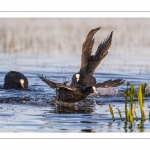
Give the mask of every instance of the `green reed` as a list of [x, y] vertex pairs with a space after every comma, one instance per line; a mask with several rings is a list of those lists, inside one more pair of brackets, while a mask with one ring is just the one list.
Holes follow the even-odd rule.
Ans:
[[[126, 122], [124, 123], [130, 122], [131, 124], [134, 120], [138, 121], [140, 118], [137, 117], [136, 108], [136, 104], [134, 98], [135, 100], [135, 90], [134, 85], [131, 85], [131, 87], [129, 82], [127, 82], [127, 87], [124, 93], [125, 101], [125, 109], [124, 114], [125, 112], [125, 118], [122, 117], [122, 113], [121, 113], [120, 109], [116, 108], [118, 109], [118, 113], [122, 121]], [[141, 122], [146, 120], [146, 114], [145, 116], [144, 106], [145, 92], [146, 84], [140, 84], [138, 88], [137, 96], [141, 114]], [[109, 105], [109, 109], [112, 116], [113, 122], [114, 120], [114, 113], [112, 108], [110, 104]], [[150, 117], [150, 112], [149, 114], [149, 119]]]
[[112, 120], [115, 121], [113, 110], [110, 104], [109, 105], [109, 110], [112, 116]]
[[141, 121], [147, 120], [146, 119], [146, 117], [144, 109], [144, 101], [145, 91], [146, 85], [144, 84], [140, 84], [139, 87], [137, 95], [138, 96], [138, 100], [140, 108], [141, 114]]

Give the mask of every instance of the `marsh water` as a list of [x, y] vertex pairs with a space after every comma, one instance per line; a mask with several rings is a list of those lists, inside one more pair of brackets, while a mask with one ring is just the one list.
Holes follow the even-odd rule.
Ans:
[[[19, 90], [9, 89], [11, 90], [0, 89], [0, 132], [43, 132], [64, 133], [69, 132], [73, 133], [86, 132], [150, 132], [150, 126], [149, 116], [150, 106], [150, 86], [147, 87], [147, 94], [144, 103], [144, 109], [147, 117], [140, 127], [141, 122], [135, 120], [132, 124], [121, 121], [117, 108], [121, 110], [124, 119], [124, 115], [125, 99], [122, 94], [126, 88], [126, 82], [128, 81], [135, 86], [137, 91], [139, 83], [150, 83], [150, 63], [149, 59], [150, 53], [150, 36], [148, 34], [150, 23], [150, 19], [121, 19], [99, 19], [91, 19], [92, 23], [88, 24], [89, 20], [87, 19], [15, 19], [11, 19], [12, 23], [11, 26], [8, 22], [9, 19], [0, 19], [2, 24], [1, 29], [5, 29], [6, 34], [3, 38], [1, 35], [0, 64], [0, 87], [3, 86], [5, 74], [12, 69], [23, 73], [28, 78], [29, 84], [29, 90]], [[80, 68], [82, 44], [88, 32], [97, 26], [101, 26], [102, 28], [95, 36], [96, 41], [94, 46], [93, 51], [97, 48], [98, 44], [112, 31], [114, 31], [114, 35], [110, 49], [108, 54], [97, 68], [94, 75], [98, 83], [111, 79], [121, 78], [127, 81], [122, 85], [115, 88], [101, 89], [97, 89], [98, 95], [91, 94], [87, 98], [72, 106], [59, 106], [61, 105], [52, 106], [48, 103], [55, 98], [56, 94], [55, 90], [50, 88], [42, 81], [37, 76], [38, 73], [42, 74], [51, 80], [57, 82], [62, 83], [65, 81], [70, 81], [73, 74], [79, 71]], [[108, 106], [110, 103], [113, 108], [115, 117], [115, 121], [113, 121]], [[19, 35], [22, 39], [24, 33], [31, 35], [25, 38], [19, 46]], [[137, 104], [137, 116], [140, 117], [140, 111], [138, 105], [137, 97], [135, 97], [135, 101]], [[12, 33], [14, 34], [15, 40], [14, 44], [11, 45], [8, 41], [12, 39]], [[24, 40], [28, 43], [23, 49], [22, 45]], [[7, 43], [8, 44], [4, 44], [4, 38], [8, 38]], [[32, 41], [29, 45], [28, 38]], [[19, 25], [23, 23], [23, 27]], [[144, 31], [146, 27], [148, 31]], [[126, 32], [130, 30], [130, 34]], [[37, 38], [33, 36], [37, 34]], [[122, 28], [119, 27], [121, 23]], [[49, 29], [48, 33], [45, 32]]]

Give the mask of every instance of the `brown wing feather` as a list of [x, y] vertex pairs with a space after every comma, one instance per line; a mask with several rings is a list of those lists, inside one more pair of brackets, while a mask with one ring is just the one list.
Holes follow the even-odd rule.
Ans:
[[51, 81], [47, 79], [45, 79], [47, 78], [42, 75], [38, 74], [38, 77], [43, 81], [50, 87], [53, 88], [57, 88], [56, 83]]
[[95, 86], [97, 88], [105, 88], [116, 87], [121, 85], [126, 81], [121, 79], [117, 79], [115, 80], [109, 80], [102, 83], [93, 84], [92, 86]]
[[86, 72], [90, 73], [88, 74], [93, 74], [95, 70], [100, 63], [103, 59], [108, 54], [108, 50], [111, 44], [113, 32], [113, 30], [110, 35], [103, 41], [105, 42], [101, 42], [101, 43], [98, 47], [96, 53], [95, 51], [95, 55], [91, 56], [89, 60], [88, 61], [87, 69]]
[[47, 79], [45, 78], [47, 77], [43, 77], [43, 75], [38, 74], [38, 77], [48, 85], [49, 87], [54, 88], [65, 88], [69, 90], [73, 90], [77, 89], [71, 86], [68, 86], [60, 83], [56, 83], [51, 81]]
[[92, 48], [94, 44], [94, 40], [93, 37], [96, 32], [101, 28], [99, 26], [98, 28], [92, 29], [88, 34], [86, 38], [86, 40], [83, 44], [82, 49], [81, 62], [81, 66], [80, 71], [84, 71], [83, 72], [85, 71], [88, 64], [88, 60], [90, 57], [92, 52]]

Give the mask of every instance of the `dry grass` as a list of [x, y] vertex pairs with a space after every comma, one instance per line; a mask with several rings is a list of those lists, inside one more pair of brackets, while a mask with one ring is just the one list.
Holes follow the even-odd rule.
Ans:
[[[6, 57], [10, 61], [5, 63], [10, 69], [14, 68], [14, 64], [12, 61], [16, 62], [15, 65], [16, 67], [28, 61], [21, 61], [19, 64], [16, 58], [22, 58], [24, 57], [29, 58], [29, 55], [37, 61], [35, 61], [36, 67], [38, 62], [42, 63], [47, 66], [49, 63], [46, 61], [53, 59], [57, 60], [61, 60], [59, 64], [63, 66], [64, 63], [70, 66], [74, 65], [80, 68], [80, 62], [82, 45], [87, 35], [90, 30], [97, 27], [101, 27], [100, 31], [95, 34], [95, 43], [93, 48], [93, 52], [96, 50], [101, 41], [102, 41], [114, 30], [111, 47], [109, 49], [109, 53], [98, 68], [97, 71], [102, 72], [101, 67], [107, 68], [106, 72], [117, 72], [118, 70], [122, 72], [131, 72], [150, 73], [150, 69], [149, 68], [150, 64], [149, 60], [150, 52], [150, 18], [0, 18], [0, 52], [1, 58]], [[43, 55], [44, 59], [40, 60]]]
[[24, 55], [31, 54], [39, 54], [43, 53], [44, 54], [58, 52], [61, 54], [71, 52], [69, 53], [80, 54], [81, 52], [81, 48], [87, 34], [90, 30], [99, 26], [101, 27], [101, 30], [95, 35], [96, 41], [95, 40], [94, 50], [96, 50], [99, 43], [104, 40], [111, 31], [115, 31], [114, 32], [111, 49], [108, 54], [127, 55], [137, 55], [146, 56], [150, 54], [150, 23], [150, 19], [139, 18], [135, 19], [115, 18], [74, 18], [76, 19], [70, 18], [47, 18], [43, 19], [37, 18], [36, 19], [32, 18], [4, 18], [6, 19], [0, 18], [0, 51], [6, 53], [13, 53], [15, 52]]

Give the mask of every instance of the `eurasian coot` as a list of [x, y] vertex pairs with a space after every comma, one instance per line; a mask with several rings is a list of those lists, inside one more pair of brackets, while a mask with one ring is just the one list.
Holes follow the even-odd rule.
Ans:
[[11, 71], [9, 72], [5, 75], [3, 88], [6, 89], [27, 89], [28, 87], [28, 80], [22, 73], [15, 71]]
[[86, 86], [92, 84], [96, 84], [96, 80], [93, 76], [95, 70], [100, 63], [103, 59], [108, 53], [108, 50], [111, 44], [113, 32], [112, 30], [111, 34], [103, 41], [105, 42], [101, 42], [97, 49], [97, 50], [93, 56], [92, 53], [92, 48], [94, 44], [94, 40], [93, 38], [94, 34], [101, 28], [94, 28], [96, 29], [92, 29], [88, 34], [84, 43], [83, 44], [82, 48], [81, 63], [80, 71], [77, 73], [73, 75], [72, 80], [71, 86], [78, 86], [78, 84], [83, 85], [81, 86]]
[[81, 100], [86, 98], [89, 94], [93, 93], [97, 93], [96, 88], [104, 88], [115, 87], [123, 84], [124, 82], [124, 80], [120, 79], [113, 80], [109, 80], [102, 83], [99, 83], [86, 86], [81, 86], [81, 85], [77, 87], [65, 85], [66, 84], [56, 83], [49, 80], [45, 77], [43, 77], [43, 75], [38, 74], [38, 77], [47, 84], [50, 88], [54, 88], [58, 90], [57, 101], [61, 101], [70, 103], [77, 102]]

